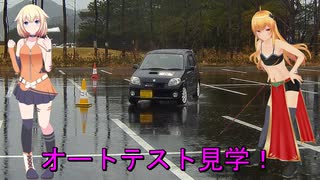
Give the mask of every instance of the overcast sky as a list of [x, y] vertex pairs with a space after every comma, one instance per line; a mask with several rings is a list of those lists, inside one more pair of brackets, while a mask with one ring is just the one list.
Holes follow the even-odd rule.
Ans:
[[[95, 0], [76, 0], [77, 5], [77, 9], [86, 9], [88, 4], [90, 3], [88, 2], [92, 2]], [[7, 0], [8, 2], [8, 4], [9, 8], [13, 6], [19, 2], [21, 2], [21, 0], [17, 1], [18, 0]], [[66, 0], [67, 6], [68, 8], [73, 9], [73, 5], [75, 0]], [[3, 0], [0, 0], [0, 11], [2, 11], [3, 7]], [[57, 3], [62, 5], [62, 0], [51, 0]], [[311, 0], [306, 0], [307, 3], [310, 3]], [[304, 2], [305, 1], [300, 2], [303, 4]], [[39, 2], [41, 1], [39, 0], [38, 0]], [[45, 1], [47, 0], [43, 0]]]
[[[93, 0], [76, 0], [77, 8], [78, 9], [86, 9], [88, 4], [90, 3], [88, 2], [93, 2]], [[8, 2], [8, 6], [9, 8], [22, 1], [12, 0], [7, 0]], [[66, 0], [67, 6], [67, 8], [73, 9], [74, 1], [75, 0]], [[3, 7], [3, 0], [0, 0], [0, 11], [2, 11]], [[51, 0], [57, 3], [62, 5], [62, 0]], [[40, 2], [40, 0], [37, 1]], [[46, 0], [44, 0], [45, 3]]]

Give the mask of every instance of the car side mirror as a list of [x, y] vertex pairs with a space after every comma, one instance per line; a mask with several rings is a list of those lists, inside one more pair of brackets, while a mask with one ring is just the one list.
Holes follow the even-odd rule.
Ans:
[[139, 65], [138, 64], [134, 64], [133, 67], [135, 69], [139, 69]]

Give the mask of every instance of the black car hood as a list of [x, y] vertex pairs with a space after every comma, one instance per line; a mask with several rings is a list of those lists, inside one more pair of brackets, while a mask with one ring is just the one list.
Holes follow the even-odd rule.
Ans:
[[163, 79], [180, 78], [183, 76], [184, 70], [143, 70], [137, 69], [132, 76], [139, 77], [141, 79], [150, 79], [148, 78]]

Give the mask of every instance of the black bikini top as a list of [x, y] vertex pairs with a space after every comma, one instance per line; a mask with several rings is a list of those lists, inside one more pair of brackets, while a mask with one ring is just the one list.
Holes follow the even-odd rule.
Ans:
[[261, 51], [260, 55], [261, 59], [265, 65], [269, 65], [268, 66], [280, 64], [283, 60], [283, 54], [279, 55], [275, 55], [274, 53], [274, 49], [275, 49], [273, 46], [273, 51], [271, 55], [267, 57], [262, 53], [262, 41], [261, 44]]

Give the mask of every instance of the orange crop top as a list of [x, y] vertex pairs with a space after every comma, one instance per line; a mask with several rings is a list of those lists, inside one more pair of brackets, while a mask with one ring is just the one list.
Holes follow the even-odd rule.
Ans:
[[[43, 68], [43, 61], [42, 52], [40, 46], [42, 46], [38, 44], [38, 40], [36, 40], [36, 42], [34, 46], [30, 49], [27, 45], [25, 40], [24, 39], [24, 43], [21, 48], [19, 53], [21, 62], [21, 70], [20, 70], [16, 60], [15, 51], [14, 53], [14, 48], [9, 48], [9, 52], [12, 64], [14, 69], [16, 73], [20, 72], [20, 76], [29, 82], [32, 82], [42, 77], [42, 76], [47, 73], [41, 73], [41, 69]], [[34, 90], [40, 91], [48, 93], [56, 93], [56, 92], [49, 79], [50, 78], [48, 78], [36, 85], [36, 87]], [[19, 87], [23, 90], [27, 90], [21, 82]]]

